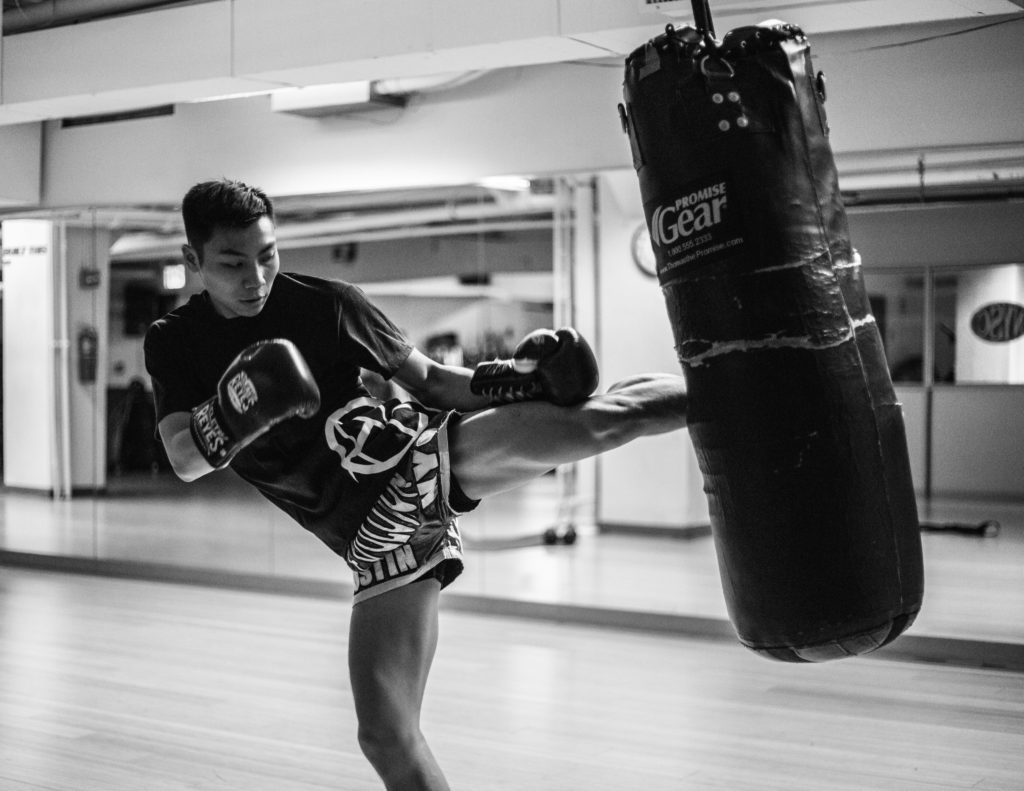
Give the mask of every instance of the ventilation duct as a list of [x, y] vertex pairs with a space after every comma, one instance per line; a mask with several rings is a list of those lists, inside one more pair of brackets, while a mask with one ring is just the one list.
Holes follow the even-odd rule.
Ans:
[[408, 94], [384, 93], [379, 90], [376, 82], [362, 81], [327, 85], [285, 89], [271, 93], [271, 111], [299, 115], [306, 117], [320, 117], [385, 108], [404, 107], [408, 101]]
[[456, 89], [482, 76], [483, 70], [431, 76], [339, 83], [276, 90], [271, 95], [271, 111], [318, 118], [341, 114], [405, 106], [413, 95], [429, 94]]
[[18, 0], [12, 3], [4, 2], [2, 28], [4, 35], [10, 35], [57, 27], [105, 18], [152, 10], [156, 8], [200, 4], [211, 0]]

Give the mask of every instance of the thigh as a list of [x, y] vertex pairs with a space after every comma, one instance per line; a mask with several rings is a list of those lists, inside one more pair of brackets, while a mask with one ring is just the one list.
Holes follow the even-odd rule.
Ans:
[[419, 714], [427, 679], [436, 649], [438, 633], [438, 604], [440, 584], [436, 579], [424, 579], [371, 598], [353, 606], [350, 625], [349, 668], [357, 716], [362, 725], [370, 724], [399, 733], [418, 727]]

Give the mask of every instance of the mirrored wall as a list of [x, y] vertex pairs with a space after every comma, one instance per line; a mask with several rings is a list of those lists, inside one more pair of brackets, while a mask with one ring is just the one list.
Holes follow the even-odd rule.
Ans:
[[[186, 485], [173, 475], [157, 439], [141, 340], [149, 323], [196, 292], [198, 285], [179, 263], [180, 234], [171, 213], [143, 225], [96, 212], [52, 219], [63, 262], [30, 290], [21, 282], [20, 253], [4, 239], [4, 488], [0, 496], [0, 551], [13, 555], [98, 560], [120, 570], [177, 569], [197, 579], [291, 580], [345, 589], [351, 576], [341, 560], [226, 471]], [[295, 198], [280, 202], [281, 269], [356, 282], [430, 357], [463, 366], [508, 354], [522, 335], [536, 327], [574, 322], [590, 333], [606, 376], [601, 386], [641, 369], [678, 370], [657, 284], [636, 254], [635, 229], [642, 219], [629, 191], [630, 173], [531, 181], [499, 189], [475, 185], [396, 193]], [[867, 261], [865, 278], [905, 417], [925, 540], [928, 597], [917, 629], [923, 634], [1024, 643], [1024, 269], [1022, 263], [873, 265]], [[698, 471], [685, 434], [642, 441], [626, 453], [554, 471], [521, 490], [493, 498], [462, 520], [469, 561], [452, 593], [503, 601], [725, 620], [726, 614]], [[38, 458], [55, 468], [40, 474], [61, 487], [36, 486], [22, 473]], [[34, 322], [51, 328], [27, 346], [22, 342]], [[44, 435], [32, 430], [39, 409], [53, 420]], [[392, 385], [367, 381], [383, 392]]]

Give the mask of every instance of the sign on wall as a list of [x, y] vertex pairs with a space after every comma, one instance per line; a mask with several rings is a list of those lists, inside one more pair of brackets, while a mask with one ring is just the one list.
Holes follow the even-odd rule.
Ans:
[[970, 323], [971, 331], [979, 338], [985, 341], [996, 343], [1006, 343], [1017, 339], [1024, 335], [1024, 305], [1010, 302], [994, 302], [983, 305], [973, 313]]

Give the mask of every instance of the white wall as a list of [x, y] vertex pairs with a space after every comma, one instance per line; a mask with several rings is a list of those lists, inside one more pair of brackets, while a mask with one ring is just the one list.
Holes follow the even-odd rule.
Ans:
[[972, 330], [972, 318], [977, 310], [988, 303], [1024, 303], [1024, 267], [1011, 264], [962, 273], [958, 278], [956, 309], [956, 378], [959, 383], [983, 383], [1024, 384], [1024, 338], [998, 343], [980, 338]]
[[848, 209], [851, 239], [861, 255], [865, 269], [988, 265], [1024, 261], [1024, 201], [1002, 201], [993, 199], [988, 201], [890, 206], [852, 207]]
[[56, 468], [56, 395], [54, 355], [54, 258], [60, 255], [58, 234], [53, 222], [38, 220], [17, 220], [3, 222], [3, 276], [4, 298], [3, 323], [3, 410], [4, 485], [50, 492], [56, 487], [59, 473]]
[[[637, 180], [631, 170], [602, 175], [597, 181], [600, 219], [598, 253], [598, 355], [604, 388], [619, 380], [641, 372], [681, 373], [662, 293], [656, 280], [642, 273], [633, 263], [630, 252], [632, 233], [644, 221]], [[694, 449], [685, 431], [640, 440], [601, 456], [599, 467], [597, 522], [604, 525], [668, 528], [708, 523], [707, 503]]]
[[42, 123], [27, 123], [13, 126], [0, 126], [0, 207], [16, 208], [36, 205], [41, 201]]
[[953, 29], [974, 30], [957, 35], [929, 35], [940, 31], [922, 31], [907, 27], [851, 33], [840, 36], [811, 37], [810, 44], [816, 68], [825, 72], [828, 89], [827, 109], [834, 149], [842, 154], [869, 151], [922, 150], [968, 146], [979, 143], [1021, 143], [1020, 129], [1024, 126], [1024, 47], [1020, 47], [1024, 18], [998, 27], [964, 24]]
[[[75, 489], [97, 490], [105, 485], [106, 366], [101, 342], [95, 382], [82, 382], [79, 377], [77, 337], [84, 328], [94, 328], [100, 338], [106, 337], [109, 233], [42, 220], [10, 220], [3, 223], [4, 253], [3, 309], [4, 423], [4, 484], [64, 495]], [[83, 288], [79, 278], [83, 268], [97, 269], [101, 282], [97, 288]]]
[[933, 393], [933, 431], [931, 451], [932, 473], [932, 493], [937, 496], [959, 496], [1024, 500], [1024, 387], [960, 386], [955, 387], [937, 387]]
[[621, 95], [618, 70], [568, 64], [493, 72], [454, 91], [414, 100], [408, 107], [369, 114], [316, 119], [271, 112], [268, 96], [178, 107], [172, 117], [62, 129], [54, 122], [46, 124], [44, 201], [51, 206], [103, 203], [176, 203], [195, 181], [224, 175], [256, 183], [275, 196], [468, 183], [487, 175], [550, 173], [597, 169], [627, 164], [628, 145], [620, 129], [616, 107]]

